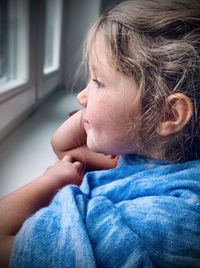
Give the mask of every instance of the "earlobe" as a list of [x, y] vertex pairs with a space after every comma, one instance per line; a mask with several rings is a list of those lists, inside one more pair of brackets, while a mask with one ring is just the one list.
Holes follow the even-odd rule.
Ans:
[[166, 98], [166, 112], [165, 117], [161, 123], [159, 125], [156, 130], [157, 134], [164, 137], [167, 136], [172, 135], [181, 131], [190, 120], [193, 114], [193, 105], [191, 99], [186, 95], [182, 93], [176, 93], [171, 95]]

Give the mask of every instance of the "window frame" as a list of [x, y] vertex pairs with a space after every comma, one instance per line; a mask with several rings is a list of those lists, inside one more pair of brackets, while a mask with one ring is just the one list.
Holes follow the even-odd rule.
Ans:
[[[31, 85], [30, 68], [31, 64], [30, 47], [31, 28], [30, 13], [30, 9], [31, 1], [29, 0], [21, 0], [22, 4], [18, 6], [18, 12], [25, 14], [23, 18], [20, 22], [20, 26], [19, 36], [18, 36], [16, 41], [18, 46], [17, 52], [19, 53], [18, 58], [22, 59], [24, 62], [24, 64], [21, 64], [21, 60], [17, 62], [17, 73], [18, 75], [21, 71], [23, 74], [23, 78], [21, 79], [14, 79], [9, 81], [9, 80], [3, 84], [0, 84], [0, 104], [8, 100], [18, 94], [28, 89]], [[21, 49], [22, 42], [23, 44], [25, 38], [26, 42], [25, 48]], [[9, 5], [13, 2], [15, 6], [16, 5], [15, 1], [11, 0], [11, 2], [7, 4], [9, 9]], [[5, 76], [1, 78], [0, 79], [5, 81], [7, 79], [5, 74]], [[21, 6], [23, 6], [23, 8], [21, 11]], [[22, 70], [18, 70], [22, 68]]]
[[62, 32], [63, 8], [63, 0], [59, 0], [54, 2], [59, 3], [56, 9], [56, 18], [54, 22], [55, 23], [54, 26], [56, 37], [54, 35], [53, 44], [53, 49], [54, 53], [52, 57], [53, 57], [53, 65], [49, 67], [45, 67], [45, 60], [46, 56], [45, 51], [47, 51], [46, 42], [46, 36], [47, 32], [46, 31], [48, 17], [47, 19], [47, 8], [48, 0], [46, 0], [45, 3], [45, 13], [44, 32], [44, 45], [43, 43], [44, 50], [43, 61], [42, 72], [45, 77], [50, 75], [58, 71], [59, 71], [61, 63], [61, 56], [60, 58], [61, 52], [61, 41]]

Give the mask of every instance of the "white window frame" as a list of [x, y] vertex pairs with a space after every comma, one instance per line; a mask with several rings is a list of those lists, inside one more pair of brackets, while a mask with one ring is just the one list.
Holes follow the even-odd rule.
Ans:
[[[54, 0], [55, 4], [55, 8], [54, 27], [53, 32], [54, 30], [53, 47], [53, 58], [52, 65], [50, 66], [46, 66], [46, 58], [48, 55], [44, 53], [44, 60], [43, 73], [46, 75], [58, 70], [60, 66], [60, 59], [61, 39], [61, 34], [62, 28], [61, 30], [62, 22], [62, 11], [63, 1], [61, 0]], [[44, 51], [47, 51], [46, 46], [46, 42], [47, 38], [45, 38], [44, 45]], [[45, 37], [47, 33], [46, 28], [47, 26], [45, 22]], [[50, 0], [46, 0], [46, 7], [47, 9], [48, 1]], [[46, 20], [48, 19], [47, 17]]]
[[[17, 48], [17, 52], [11, 48], [14, 42], [12, 39], [14, 33], [9, 31], [9, 42], [8, 40], [9, 59], [8, 63], [13, 69], [13, 63], [9, 62], [15, 57], [11, 54], [17, 53], [16, 67], [15, 65], [16, 72], [10, 69], [8, 76], [1, 77], [0, 84], [0, 94], [1, 94], [28, 83], [29, 77], [29, 10], [30, 0], [9, 0], [9, 14], [13, 19], [17, 15], [20, 19], [16, 22], [18, 23], [17, 38], [15, 41]], [[8, 23], [15, 23], [14, 21], [10, 22]]]

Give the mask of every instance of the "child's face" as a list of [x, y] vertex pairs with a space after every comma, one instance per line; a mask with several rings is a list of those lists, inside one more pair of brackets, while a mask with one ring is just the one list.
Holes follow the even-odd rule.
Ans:
[[79, 102], [83, 107], [83, 117], [84, 125], [87, 135], [87, 146], [93, 151], [108, 154], [114, 154], [137, 153], [137, 147], [139, 138], [140, 122], [139, 104], [136, 100], [137, 91], [135, 83], [129, 78], [111, 68], [107, 61], [104, 39], [102, 35], [98, 34], [91, 53], [89, 66], [90, 70], [90, 79], [87, 87], [78, 94], [77, 98]]

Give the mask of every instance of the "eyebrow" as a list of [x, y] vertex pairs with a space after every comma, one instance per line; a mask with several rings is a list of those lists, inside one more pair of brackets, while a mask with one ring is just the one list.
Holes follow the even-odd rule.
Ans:
[[104, 79], [108, 80], [108, 76], [104, 73], [106, 72], [103, 72], [93, 64], [90, 64], [89, 62], [89, 67], [90, 71], [94, 72], [94, 73], [98, 78], [98, 75], [102, 77]]
[[96, 74], [97, 70], [97, 69], [94, 64], [93, 64], [89, 62], [89, 66], [88, 64], [89, 68], [89, 70], [91, 70], [95, 72]]

